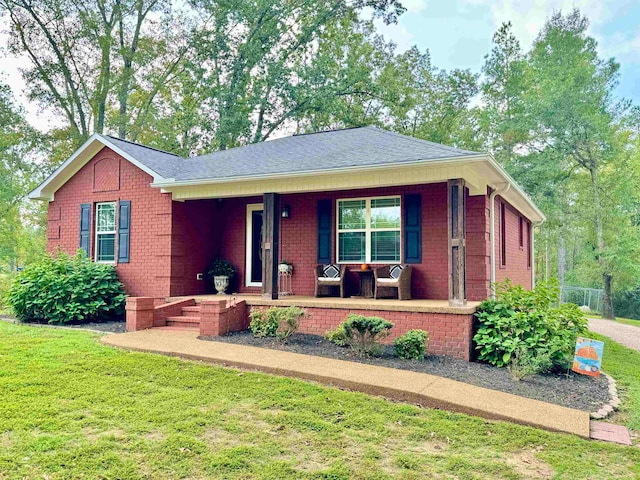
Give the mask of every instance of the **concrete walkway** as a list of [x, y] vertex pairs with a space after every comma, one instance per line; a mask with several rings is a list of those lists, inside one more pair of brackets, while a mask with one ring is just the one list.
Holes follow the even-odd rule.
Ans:
[[640, 351], [640, 327], [619, 323], [613, 320], [589, 318], [589, 329], [599, 334], [606, 336], [627, 347], [635, 350]]
[[359, 363], [234, 344], [197, 340], [197, 332], [185, 330], [150, 329], [135, 332], [105, 336], [100, 340], [105, 344], [131, 350], [151, 352], [204, 361], [318, 382], [410, 403], [483, 417], [494, 420], [503, 420], [550, 430], [578, 435], [589, 439], [590, 429], [589, 413], [476, 386], [432, 375]]

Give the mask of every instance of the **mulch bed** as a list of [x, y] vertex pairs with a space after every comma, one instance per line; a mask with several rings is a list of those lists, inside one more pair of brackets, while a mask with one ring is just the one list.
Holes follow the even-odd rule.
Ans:
[[[63, 325], [55, 325], [44, 323], [24, 323], [24, 325], [37, 326], [72, 328], [105, 332], [110, 333], [124, 333], [126, 330], [126, 325], [124, 319], [119, 321], [92, 322], [84, 323], [67, 323]], [[0, 320], [7, 321], [18, 324], [23, 324], [7, 315], [0, 315]]]
[[339, 347], [320, 336], [307, 334], [295, 334], [286, 345], [272, 338], [256, 338], [249, 331], [237, 332], [221, 337], [199, 337], [205, 340], [247, 345], [344, 360], [431, 374], [483, 387], [590, 412], [596, 411], [605, 403], [609, 401], [608, 382], [605, 377], [593, 378], [573, 373], [537, 375], [520, 381], [513, 380], [506, 368], [498, 368], [485, 364], [466, 361], [450, 357], [431, 355], [427, 356], [424, 361], [402, 360], [393, 356], [393, 346], [386, 346], [382, 357], [370, 358], [363, 358], [356, 355], [348, 348]]

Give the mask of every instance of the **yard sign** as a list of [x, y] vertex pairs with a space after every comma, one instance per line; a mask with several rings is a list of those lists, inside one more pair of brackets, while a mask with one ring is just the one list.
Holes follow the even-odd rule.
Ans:
[[575, 355], [572, 370], [578, 373], [595, 377], [599, 377], [601, 366], [604, 346], [604, 342], [586, 338], [578, 337], [576, 344]]

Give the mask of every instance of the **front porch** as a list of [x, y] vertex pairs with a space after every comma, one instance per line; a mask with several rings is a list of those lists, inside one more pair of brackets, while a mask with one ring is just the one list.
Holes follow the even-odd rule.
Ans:
[[162, 298], [142, 297], [130, 297], [127, 302], [127, 331], [157, 328], [198, 331], [201, 336], [220, 336], [236, 331], [246, 330], [249, 326], [249, 313], [252, 308], [285, 307], [294, 305], [303, 308], [308, 314], [300, 326], [299, 332], [319, 335], [323, 335], [340, 324], [350, 313], [381, 317], [394, 323], [394, 328], [384, 342], [390, 342], [412, 329], [426, 330], [430, 334], [429, 353], [452, 356], [468, 360], [472, 359], [473, 315], [480, 302], [469, 302], [463, 306], [451, 306], [448, 300], [419, 299], [409, 300], [296, 296], [289, 296], [276, 299], [265, 298], [259, 294], [240, 294], [236, 295], [203, 295]]

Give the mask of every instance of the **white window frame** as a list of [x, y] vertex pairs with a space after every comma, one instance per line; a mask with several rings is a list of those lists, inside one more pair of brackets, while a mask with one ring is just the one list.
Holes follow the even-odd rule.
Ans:
[[[365, 259], [364, 263], [376, 265], [386, 265], [394, 263], [394, 261], [371, 261], [372, 248], [371, 243], [371, 232], [398, 231], [400, 235], [400, 257], [397, 263], [401, 263], [403, 256], [402, 231], [402, 195], [391, 195], [389, 196], [379, 196], [348, 198], [341, 198], [336, 200], [336, 262], [339, 264], [353, 264], [359, 262], [351, 261], [340, 261], [340, 246], [339, 237], [340, 233], [356, 233], [365, 232]], [[400, 224], [398, 228], [371, 228], [371, 204], [373, 200], [382, 200], [384, 199], [398, 199], [400, 202]], [[347, 201], [357, 201], [360, 200], [365, 200], [365, 229], [340, 229], [340, 202]]]
[[[118, 222], [117, 215], [117, 202], [100, 202], [95, 204], [95, 214], [94, 243], [94, 260], [96, 263], [115, 264], [117, 257], [117, 226]], [[114, 219], [114, 229], [111, 231], [104, 231], [98, 232], [98, 214], [100, 205], [113, 205], [115, 214]], [[114, 260], [99, 260], [98, 257], [99, 250], [98, 247], [98, 239], [99, 235], [108, 235], [113, 233], [114, 237]]]

